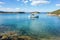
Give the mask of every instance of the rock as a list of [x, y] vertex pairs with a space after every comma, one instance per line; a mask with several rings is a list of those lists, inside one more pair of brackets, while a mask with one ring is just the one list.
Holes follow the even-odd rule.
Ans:
[[18, 40], [25, 40], [22, 38], [18, 38]]
[[1, 34], [0, 36], [0, 40], [2, 38]]
[[59, 16], [60, 18], [60, 15], [58, 15]]
[[31, 40], [31, 37], [27, 36], [19, 36], [18, 39], [21, 40]]
[[1, 39], [7, 39], [9, 37], [7, 35], [3, 35]]
[[1, 39], [4, 40], [13, 40], [10, 38], [4, 38], [6, 39]]
[[8, 37], [8, 39], [6, 40], [11, 40], [13, 39]]

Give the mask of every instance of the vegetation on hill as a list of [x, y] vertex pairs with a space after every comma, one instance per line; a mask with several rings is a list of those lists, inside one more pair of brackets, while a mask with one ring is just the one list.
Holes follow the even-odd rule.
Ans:
[[51, 12], [51, 14], [60, 15], [60, 9], [58, 10]]

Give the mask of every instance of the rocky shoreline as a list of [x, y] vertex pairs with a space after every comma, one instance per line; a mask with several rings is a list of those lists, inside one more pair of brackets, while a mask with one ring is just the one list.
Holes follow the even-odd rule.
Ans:
[[59, 40], [60, 38], [60, 37], [53, 37], [55, 36], [47, 37], [35, 37], [37, 36], [33, 37], [26, 35], [19, 35], [15, 32], [10, 31], [12, 32], [1, 33], [0, 36], [0, 40]]
[[53, 16], [59, 16], [60, 18], [60, 9], [52, 12], [49, 12], [48, 15]]
[[53, 16], [59, 16], [60, 18], [60, 13], [59, 15], [53, 14], [48, 14], [46, 15]]

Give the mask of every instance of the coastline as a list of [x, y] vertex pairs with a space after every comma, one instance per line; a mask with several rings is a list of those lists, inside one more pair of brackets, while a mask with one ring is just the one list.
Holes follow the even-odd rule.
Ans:
[[26, 12], [0, 12], [0, 14], [12, 14], [21, 13], [21, 14]]
[[60, 13], [59, 15], [53, 14], [49, 14], [51, 13], [47, 14], [47, 15], [52, 16], [59, 16], [60, 18]]

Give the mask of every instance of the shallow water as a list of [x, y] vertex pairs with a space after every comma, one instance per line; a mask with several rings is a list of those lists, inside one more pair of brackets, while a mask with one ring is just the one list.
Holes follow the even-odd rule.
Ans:
[[46, 13], [44, 14], [45, 13], [39, 14], [39, 18], [32, 19], [29, 17], [31, 14], [26, 13], [28, 14], [0, 14], [0, 32], [12, 31], [16, 31], [17, 32], [22, 34], [20, 35], [39, 35], [37, 36], [46, 35], [51, 35], [60, 36], [60, 17], [54, 16], [48, 16]]

